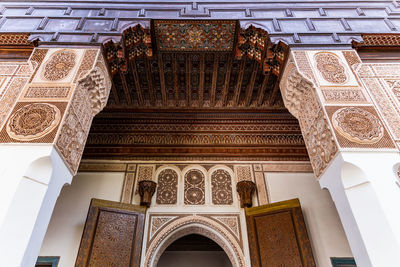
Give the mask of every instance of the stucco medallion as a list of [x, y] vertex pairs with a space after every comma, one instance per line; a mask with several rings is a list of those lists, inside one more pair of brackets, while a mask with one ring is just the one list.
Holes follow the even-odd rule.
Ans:
[[381, 123], [377, 117], [373, 114], [363, 109], [356, 107], [345, 107], [337, 110], [332, 116], [332, 122], [335, 129], [343, 136], [349, 140], [361, 144], [372, 144], [376, 143], [381, 140], [384, 134], [384, 129]]
[[8, 135], [12, 138], [23, 141], [28, 141], [40, 138], [45, 135], [51, 132], [59, 123], [61, 118], [60, 111], [56, 106], [50, 104], [44, 103], [34, 103], [25, 106], [17, 110], [11, 117], [8, 123], [6, 128]]

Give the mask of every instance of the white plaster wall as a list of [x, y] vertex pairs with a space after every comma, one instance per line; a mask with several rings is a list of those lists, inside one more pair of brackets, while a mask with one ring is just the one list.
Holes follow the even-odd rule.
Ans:
[[97, 173], [91, 173], [79, 173], [74, 177], [71, 185], [64, 186], [58, 199], [39, 255], [42, 256], [60, 256], [60, 261], [58, 267], [69, 267], [74, 266], [90, 202], [91, 198], [97, 198], [119, 202], [124, 178], [124, 173], [109, 173], [105, 172]]
[[161, 256], [157, 266], [158, 267], [218, 267], [233, 267], [227, 255], [222, 251], [165, 251]]
[[295, 198], [299, 198], [300, 200], [314, 254], [316, 265], [320, 267], [332, 267], [330, 257], [353, 257], [336, 209], [328, 191], [321, 189], [316, 179], [312, 173], [270, 173], [264, 174], [269, 193], [271, 203]]

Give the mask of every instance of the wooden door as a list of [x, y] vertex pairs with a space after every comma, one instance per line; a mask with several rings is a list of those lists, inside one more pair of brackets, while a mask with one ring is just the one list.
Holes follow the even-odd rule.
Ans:
[[314, 260], [311, 247], [303, 217], [299, 200], [297, 199], [290, 200], [251, 208], [246, 208], [246, 218], [251, 261], [251, 267], [307, 267], [316, 266]]
[[92, 199], [88, 213], [75, 266], [78, 267], [98, 267], [102, 266], [113, 267], [139, 267], [141, 250], [144, 228], [145, 212], [145, 208], [133, 205], [96, 199]]

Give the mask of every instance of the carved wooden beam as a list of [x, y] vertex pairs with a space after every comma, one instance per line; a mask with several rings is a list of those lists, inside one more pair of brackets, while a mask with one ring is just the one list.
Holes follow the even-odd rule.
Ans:
[[218, 69], [219, 59], [218, 54], [215, 54], [214, 57], [213, 71], [212, 76], [211, 93], [210, 92], [211, 97], [210, 101], [210, 105], [213, 106], [215, 105], [216, 89], [218, 74]]
[[235, 88], [233, 102], [233, 106], [238, 106], [240, 97], [240, 95], [242, 84], [244, 73], [246, 62], [246, 57], [242, 57], [244, 58], [241, 61], [240, 70], [239, 70], [237, 82]]
[[245, 106], [249, 106], [251, 101], [251, 97], [254, 89], [255, 81], [256, 80], [259, 66], [259, 64], [256, 60], [254, 63], [252, 72], [250, 80], [246, 90], [245, 101]]
[[237, 183], [237, 191], [240, 197], [241, 205], [242, 208], [247, 207], [252, 207], [252, 201], [253, 195], [256, 189], [256, 186], [254, 182], [250, 181], [241, 181]]
[[167, 104], [166, 88], [165, 83], [164, 68], [163, 63], [162, 56], [160, 53], [158, 56], [158, 63], [160, 79], [161, 92], [162, 96], [162, 101], [164, 106], [168, 105]]
[[231, 76], [232, 64], [233, 59], [231, 56], [228, 58], [227, 69], [225, 76], [225, 79], [223, 91], [223, 95], [222, 100], [223, 106], [225, 106], [227, 102], [229, 86]]
[[154, 106], [155, 104], [155, 91], [153, 86], [153, 82], [151, 70], [151, 65], [148, 59], [146, 57], [145, 62], [146, 74], [148, 82], [149, 96], [151, 105]]
[[131, 69], [133, 76], [136, 89], [138, 98], [138, 105], [141, 106], [142, 106], [144, 101], [143, 100], [143, 95], [139, 80], [139, 77], [136, 66], [136, 62], [135, 61], [131, 61], [130, 63]]
[[122, 85], [126, 100], [128, 105], [132, 104], [132, 101], [130, 93], [129, 87], [127, 83], [126, 78], [124, 73], [120, 72], [120, 77]]
[[200, 61], [200, 69], [199, 86], [199, 106], [203, 106], [204, 89], [205, 79], [205, 59], [204, 54], [201, 54]]
[[173, 65], [172, 63], [173, 71], [174, 88], [175, 104], [177, 106], [179, 106], [179, 84], [177, 68], [177, 63], [176, 54], [174, 54], [173, 57]]

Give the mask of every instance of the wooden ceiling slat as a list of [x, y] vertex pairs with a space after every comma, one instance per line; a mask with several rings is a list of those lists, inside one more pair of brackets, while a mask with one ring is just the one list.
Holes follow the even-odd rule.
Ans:
[[186, 104], [189, 108], [191, 105], [191, 94], [192, 90], [191, 85], [191, 66], [190, 55], [186, 55], [185, 65], [186, 71], [185, 76], [186, 76], [185, 80], [186, 88]]
[[245, 102], [245, 106], [249, 106], [251, 101], [251, 97], [253, 93], [255, 82], [257, 77], [257, 73], [259, 68], [259, 63], [254, 61], [253, 68], [249, 84], [248, 85], [246, 91]]
[[155, 104], [155, 92], [153, 84], [153, 80], [151, 70], [151, 65], [148, 59], [146, 57], [145, 62], [146, 74], [148, 83], [149, 95], [151, 105], [154, 106]]
[[163, 106], [166, 106], [167, 104], [167, 95], [165, 82], [164, 69], [163, 63], [162, 56], [160, 53], [158, 56], [158, 63], [160, 79], [161, 92], [162, 96], [162, 100]]
[[120, 74], [120, 76], [123, 89], [126, 100], [128, 105], [132, 104], [132, 101], [130, 93], [129, 87], [126, 80], [125, 73], [124, 75], [121, 71]]
[[276, 98], [278, 94], [279, 86], [279, 82], [276, 82], [274, 85], [273, 89], [268, 100], [268, 102], [267, 102], [269, 106], [273, 106], [275, 102]]
[[215, 106], [216, 90], [218, 74], [218, 70], [219, 58], [218, 54], [215, 54], [214, 58], [213, 69], [212, 78], [211, 93], [211, 97], [210, 104], [212, 107]]
[[232, 61], [233, 61], [232, 57], [229, 57], [228, 60], [227, 64], [227, 68], [225, 76], [225, 79], [222, 96], [222, 105], [225, 106], [226, 106], [228, 97], [229, 84], [231, 76], [232, 66]]
[[178, 76], [177, 65], [177, 61], [176, 54], [174, 54], [173, 57], [173, 64], [172, 62], [173, 72], [174, 87], [175, 105], [178, 106], [179, 106], [179, 83]]
[[264, 97], [267, 87], [269, 78], [270, 78], [271, 73], [270, 72], [266, 75], [265, 75], [261, 86], [258, 94], [257, 105], [259, 107], [261, 107], [263, 103]]
[[238, 75], [237, 84], [236, 82], [235, 88], [233, 100], [233, 105], [234, 107], [238, 106], [240, 98], [240, 96], [242, 85], [243, 77], [245, 69], [246, 63], [246, 57], [245, 57], [241, 60], [240, 69]]
[[130, 61], [130, 65], [133, 76], [137, 94], [138, 98], [138, 102], [139, 106], [142, 106], [144, 102], [143, 95], [139, 80], [139, 77], [136, 66], [136, 61], [132, 61], [131, 63]]
[[199, 106], [203, 106], [204, 89], [205, 79], [205, 56], [203, 52], [200, 57], [200, 70], [199, 87]]

